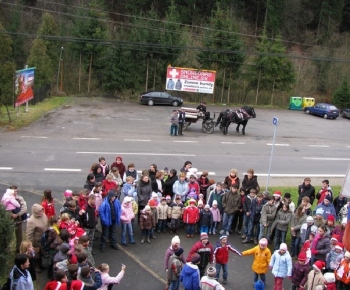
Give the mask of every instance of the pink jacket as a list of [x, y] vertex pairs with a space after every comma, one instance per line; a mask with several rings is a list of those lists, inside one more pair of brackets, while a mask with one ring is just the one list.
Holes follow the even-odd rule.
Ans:
[[118, 275], [115, 277], [109, 277], [111, 276], [107, 273], [101, 273], [102, 282], [102, 286], [97, 290], [107, 290], [109, 284], [119, 284], [124, 275], [124, 271], [120, 271]]
[[211, 211], [213, 218], [213, 222], [221, 222], [221, 216], [218, 206], [216, 209], [212, 207], [211, 207], [210, 211]]
[[127, 204], [123, 202], [121, 207], [122, 213], [121, 211], [121, 216], [120, 218], [122, 223], [126, 224], [131, 222], [131, 221], [135, 216], [134, 212], [133, 211], [132, 205], [131, 203]]

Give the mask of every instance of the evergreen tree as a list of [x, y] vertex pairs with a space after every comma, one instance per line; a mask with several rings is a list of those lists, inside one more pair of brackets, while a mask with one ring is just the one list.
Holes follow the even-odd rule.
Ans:
[[350, 107], [350, 88], [348, 82], [345, 80], [344, 80], [338, 89], [334, 92], [333, 97], [333, 103], [341, 109], [348, 108]]

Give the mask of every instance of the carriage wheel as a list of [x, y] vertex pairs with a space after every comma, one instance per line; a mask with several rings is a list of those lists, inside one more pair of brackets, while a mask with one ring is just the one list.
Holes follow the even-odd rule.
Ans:
[[205, 133], [209, 134], [213, 133], [214, 129], [214, 121], [212, 120], [206, 120], [208, 121], [204, 121], [202, 125], [202, 131]]
[[190, 122], [186, 122], [185, 120], [183, 127], [182, 131], [183, 129], [183, 131], [187, 129], [187, 127], [189, 127], [191, 123]]

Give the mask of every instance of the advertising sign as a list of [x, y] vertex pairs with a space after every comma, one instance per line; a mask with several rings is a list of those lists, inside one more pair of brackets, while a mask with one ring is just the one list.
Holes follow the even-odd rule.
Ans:
[[32, 99], [33, 99], [34, 95], [33, 87], [34, 83], [34, 76], [35, 68], [27, 68], [29, 69], [25, 69], [16, 71], [15, 90], [15, 96], [14, 107], [20, 106], [21, 105], [27, 102]]
[[167, 69], [166, 90], [173, 90], [189, 92], [213, 94], [216, 74], [216, 71], [204, 70], [199, 70], [190, 68], [186, 68], [174, 67], [169, 66]]

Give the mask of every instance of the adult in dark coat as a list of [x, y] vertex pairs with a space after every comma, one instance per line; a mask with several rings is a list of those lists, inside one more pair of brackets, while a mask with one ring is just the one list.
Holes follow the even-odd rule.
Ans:
[[249, 169], [248, 171], [247, 169], [247, 174], [244, 175], [244, 177], [241, 188], [245, 191], [245, 195], [247, 196], [250, 192], [251, 189], [255, 189], [258, 193], [260, 190], [260, 188], [257, 180], [257, 176], [255, 174], [254, 176], [254, 171], [253, 169]]
[[124, 164], [123, 163], [122, 157], [121, 156], [117, 156], [116, 158], [116, 162], [115, 162], [111, 165], [111, 169], [115, 168], [114, 167], [118, 168], [119, 173], [122, 179], [126, 170], [126, 168]]
[[145, 207], [150, 199], [152, 192], [152, 188], [150, 179], [148, 175], [142, 175], [137, 185], [138, 208], [139, 212], [140, 213]]
[[307, 177], [303, 179], [305, 180], [304, 181], [303, 184], [299, 185], [298, 190], [299, 197], [297, 206], [299, 206], [301, 204], [302, 198], [306, 196], [309, 197], [310, 201], [311, 206], [312, 205], [315, 198], [315, 189], [311, 184], [311, 179]]
[[183, 135], [182, 132], [185, 121], [186, 116], [184, 108], [183, 110], [182, 108], [179, 112], [179, 117], [178, 115], [179, 122], [178, 135]]
[[173, 184], [178, 180], [177, 171], [175, 169], [171, 169], [169, 173], [169, 177], [166, 180], [164, 184], [164, 194], [166, 195], [170, 195], [173, 201], [174, 196], [173, 189]]

